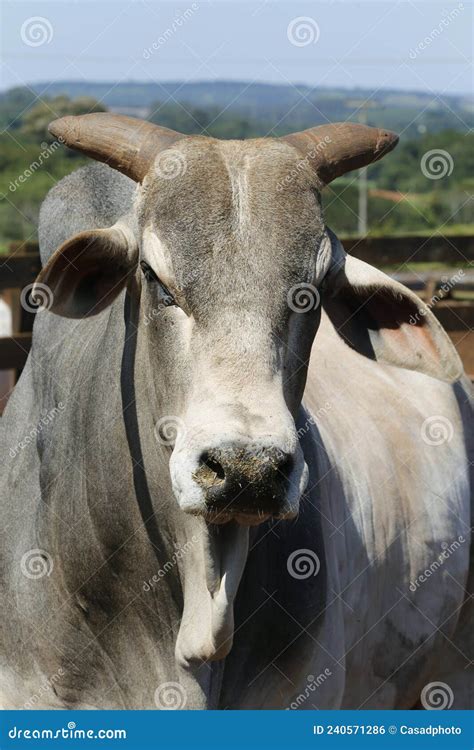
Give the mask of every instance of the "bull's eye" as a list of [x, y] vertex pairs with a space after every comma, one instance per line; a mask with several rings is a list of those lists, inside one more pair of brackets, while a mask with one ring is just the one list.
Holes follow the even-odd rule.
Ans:
[[165, 306], [176, 306], [177, 303], [173, 295], [163, 282], [159, 279], [155, 272], [147, 262], [141, 260], [140, 265], [141, 269], [147, 281], [158, 286], [160, 302]]

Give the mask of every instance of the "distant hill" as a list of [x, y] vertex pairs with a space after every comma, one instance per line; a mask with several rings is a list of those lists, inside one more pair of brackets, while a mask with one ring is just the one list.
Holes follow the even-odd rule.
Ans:
[[[305, 85], [278, 85], [258, 83], [215, 81], [192, 83], [173, 82], [155, 83], [130, 82], [117, 84], [112, 82], [97, 83], [91, 82], [64, 81], [51, 83], [36, 84], [30, 87], [38, 94], [47, 88], [47, 96], [67, 95], [72, 98], [87, 96], [95, 98], [113, 110], [146, 117], [152, 107], [164, 105], [168, 100], [203, 109], [226, 108], [227, 112], [269, 124], [279, 134], [326, 122], [358, 118], [358, 104], [368, 100], [367, 118], [369, 123], [405, 132], [405, 136], [414, 137], [425, 132], [434, 133], [447, 128], [465, 132], [472, 124], [473, 100], [466, 96], [438, 96], [428, 93], [381, 90], [375, 94], [369, 89], [343, 89], [321, 88], [314, 90]], [[159, 121], [159, 114], [153, 118]]]
[[[178, 92], [178, 84], [94, 84], [65, 82], [36, 88], [40, 98], [28, 87], [18, 87], [0, 95], [0, 248], [13, 240], [28, 240], [35, 237], [39, 207], [47, 192], [61, 178], [88, 161], [84, 155], [60, 146], [47, 131], [48, 124], [53, 118], [108, 109], [145, 118], [186, 134], [203, 132], [217, 138], [249, 138], [269, 134], [278, 135], [328, 121], [357, 120], [357, 102], [365, 102], [367, 91], [320, 90], [316, 92], [304, 87], [218, 83], [183, 84]], [[379, 91], [373, 106], [366, 111], [370, 123], [386, 126], [403, 134], [395, 154], [370, 166], [368, 173], [368, 225], [371, 233], [384, 234], [432, 231], [471, 231], [474, 224], [474, 129], [466, 133], [472, 110], [469, 101], [462, 97], [448, 97], [444, 102], [425, 94]], [[358, 186], [355, 173], [336, 179], [323, 194], [326, 220], [332, 228], [346, 235], [358, 232]]]

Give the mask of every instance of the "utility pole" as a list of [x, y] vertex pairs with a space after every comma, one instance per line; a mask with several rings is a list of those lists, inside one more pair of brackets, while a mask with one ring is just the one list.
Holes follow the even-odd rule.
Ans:
[[[368, 195], [367, 166], [360, 168], [358, 184], [359, 184], [358, 207], [358, 232], [359, 236], [366, 236], [368, 231]], [[359, 123], [366, 125], [367, 123], [367, 111], [366, 107], [362, 106], [359, 113]]]
[[[368, 190], [367, 167], [364, 167], [359, 170], [358, 183], [358, 232], [359, 236], [366, 236], [368, 231]], [[347, 102], [347, 105], [359, 108], [358, 117], [359, 124], [367, 125], [368, 117], [368, 108], [377, 106], [369, 100], [352, 100]]]
[[359, 195], [358, 218], [358, 232], [359, 236], [366, 236], [368, 231], [367, 206], [367, 166], [360, 169], [359, 184]]

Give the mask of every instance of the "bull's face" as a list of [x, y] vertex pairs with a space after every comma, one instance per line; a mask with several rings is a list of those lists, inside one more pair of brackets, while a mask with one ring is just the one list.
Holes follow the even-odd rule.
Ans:
[[[164, 143], [152, 147], [155, 130], [146, 123], [143, 150], [135, 148], [141, 123], [123, 118], [136, 141], [121, 145], [115, 159], [102, 129], [91, 146], [87, 122], [115, 122], [115, 115], [88, 116], [61, 120], [52, 130], [74, 145], [140, 181], [133, 220], [123, 219], [110, 229], [83, 233], [60, 248], [44, 269], [39, 280], [54, 287], [54, 312], [75, 317], [100, 312], [133, 276], [139, 282], [132, 285], [140, 299], [140, 334], [158, 368], [156, 438], [169, 445], [169, 429], [177, 430], [169, 463], [175, 497], [183, 510], [217, 523], [235, 519], [244, 524], [255, 524], [270, 517], [293, 518], [308, 477], [297, 435], [295, 422], [302, 397], [312, 342], [320, 320], [320, 286], [332, 262], [331, 245], [322, 219], [318, 189], [323, 182], [344, 171], [337, 159], [339, 149], [351, 168], [376, 159], [396, 143], [392, 136], [355, 125], [355, 154], [349, 149], [347, 125], [331, 132], [333, 137], [306, 135], [242, 142], [178, 136], [155, 128]], [[327, 153], [322, 160], [320, 145], [326, 141]], [[77, 138], [82, 121], [86, 130]], [[306, 157], [299, 149], [306, 143]]]
[[[160, 155], [151, 174], [146, 179], [137, 209], [142, 229], [140, 253], [143, 271], [143, 314], [159, 344], [157, 348], [169, 374], [174, 373], [174, 396], [165, 408], [178, 433], [170, 464], [174, 492], [183, 510], [222, 522], [234, 517], [243, 523], [255, 523], [270, 516], [293, 517], [306, 482], [307, 472], [296, 434], [295, 420], [302, 396], [310, 350], [320, 316], [317, 288], [327, 269], [328, 258], [314, 172], [306, 165], [286, 187], [284, 178], [294, 172], [301, 158], [290, 145], [276, 141], [241, 143], [188, 139]], [[161, 171], [164, 157], [176, 173], [172, 179]]]

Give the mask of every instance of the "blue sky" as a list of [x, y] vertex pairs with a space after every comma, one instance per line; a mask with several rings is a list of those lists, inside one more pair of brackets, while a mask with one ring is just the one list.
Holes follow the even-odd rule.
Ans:
[[470, 93], [472, 86], [472, 2], [457, 2], [354, 0], [299, 2], [209, 0], [184, 0], [180, 3], [149, 0], [64, 0], [25, 2], [21, 0], [2, 0], [2, 55], [1, 88], [48, 80], [140, 81], [229, 79], [281, 83], [296, 82], [319, 86], [365, 87], [370, 89], [397, 88], [445, 93]]

